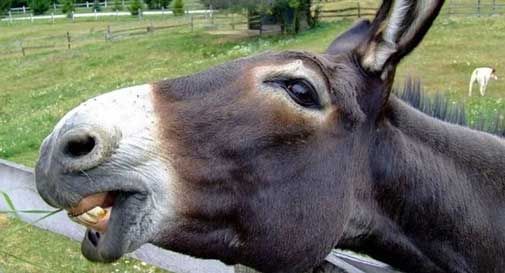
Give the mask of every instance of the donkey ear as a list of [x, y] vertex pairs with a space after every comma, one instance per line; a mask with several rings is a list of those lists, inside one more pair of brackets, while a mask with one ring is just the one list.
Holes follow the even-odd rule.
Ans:
[[394, 73], [395, 68], [401, 59], [413, 51], [422, 40], [440, 11], [445, 0], [388, 0], [384, 0], [370, 28], [370, 34], [367, 40], [362, 43], [357, 49], [363, 68], [372, 73], [380, 73], [383, 79], [391, 77]]
[[327, 54], [334, 55], [349, 52], [356, 48], [369, 36], [370, 24], [370, 20], [361, 20], [356, 23], [348, 30], [339, 36], [334, 40], [326, 51]]

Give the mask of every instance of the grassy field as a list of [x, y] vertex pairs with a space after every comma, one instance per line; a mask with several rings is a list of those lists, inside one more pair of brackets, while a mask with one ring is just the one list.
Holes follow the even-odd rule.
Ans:
[[147, 273], [158, 273], [167, 272], [133, 259], [122, 259], [115, 263], [106, 265], [90, 263], [80, 254], [80, 245], [66, 237], [47, 232], [41, 230], [27, 225], [19, 221], [0, 214], [0, 272], [7, 273], [57, 273], [80, 272], [100, 273], [104, 272], [117, 273], [138, 273], [142, 272]]
[[[0, 58], [0, 80], [3, 84], [0, 95], [0, 157], [33, 166], [41, 140], [46, 136], [57, 121], [67, 111], [89, 97], [118, 88], [192, 73], [231, 59], [268, 50], [300, 49], [322, 52], [337, 33], [349, 25], [350, 20], [333, 24], [326, 24], [316, 30], [293, 37], [271, 38], [237, 38], [233, 36], [213, 35], [200, 32], [190, 33], [186, 31], [164, 32], [108, 43], [100, 41], [75, 49], [31, 52], [24, 58], [17, 55]], [[500, 17], [466, 18], [440, 18], [425, 41], [401, 67], [398, 79], [402, 80], [408, 74], [422, 79], [428, 90], [445, 92], [455, 100], [464, 101], [472, 113], [484, 109], [503, 110], [504, 105], [501, 99], [505, 91], [505, 81], [492, 82], [489, 87], [489, 96], [466, 98], [468, 81], [472, 70], [476, 67], [485, 65], [496, 67], [499, 76], [505, 69], [504, 58], [505, 52], [500, 49], [505, 36], [505, 19]], [[108, 22], [87, 21], [78, 24], [66, 23], [57, 24], [23, 25], [2, 28], [0, 32], [0, 45], [35, 33], [39, 34], [64, 33], [68, 30], [83, 31], [104, 27]]]
[[[34, 165], [40, 143], [60, 118], [69, 110], [88, 98], [114, 89], [193, 73], [238, 57], [246, 56], [268, 50], [280, 51], [290, 49], [322, 52], [336, 35], [350, 25], [352, 21], [343, 21], [324, 25], [315, 30], [293, 37], [289, 36], [277, 38], [248, 38], [226, 35], [214, 35], [198, 31], [193, 33], [183, 30], [166, 31], [113, 42], [96, 41], [72, 50], [63, 49], [32, 51], [25, 58], [15, 54], [0, 57], [0, 153], [0, 157], [30, 166]], [[495, 66], [499, 77], [505, 78], [505, 53], [502, 49], [505, 38], [505, 17], [499, 17], [440, 18], [422, 45], [401, 65], [397, 79], [399, 85], [407, 75], [422, 79], [428, 90], [444, 92], [453, 100], [465, 103], [472, 117], [483, 113], [505, 112], [505, 80], [490, 83], [487, 97], [467, 97], [469, 76], [476, 66]], [[51, 272], [134, 272], [138, 271], [148, 272], [156, 270], [130, 260], [123, 260], [115, 265], [99, 266], [88, 263], [81, 257], [78, 244], [61, 237], [34, 228], [18, 233], [11, 233], [22, 224], [15, 220], [0, 216], [0, 272], [47, 272], [46, 268], [52, 268]], [[136, 23], [126, 19], [126, 21], [88, 21], [76, 23], [63, 22], [53, 25], [48, 23], [20, 24], [13, 26], [0, 26], [0, 46], [11, 43], [29, 36], [46, 35], [60, 35], [68, 31], [83, 32], [104, 28], [108, 23], [117, 26]]]

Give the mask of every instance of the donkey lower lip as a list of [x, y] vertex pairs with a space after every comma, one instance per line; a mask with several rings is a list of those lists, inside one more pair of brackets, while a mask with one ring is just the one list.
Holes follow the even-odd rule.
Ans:
[[[148, 205], [145, 203], [138, 203], [138, 200], [145, 200], [144, 195], [140, 193], [122, 192], [117, 191], [114, 196], [114, 204], [109, 213], [108, 219], [104, 220], [106, 225], [105, 228], [100, 225], [105, 223], [100, 221], [97, 225], [84, 225], [88, 227], [81, 244], [81, 252], [87, 259], [96, 262], [112, 262], [118, 259], [127, 252], [133, 251], [132, 246], [138, 245], [136, 236], [135, 225], [131, 226], [127, 224], [137, 221], [139, 217], [144, 217], [137, 214], [139, 210], [143, 210]], [[140, 242], [142, 244], [147, 242]]]

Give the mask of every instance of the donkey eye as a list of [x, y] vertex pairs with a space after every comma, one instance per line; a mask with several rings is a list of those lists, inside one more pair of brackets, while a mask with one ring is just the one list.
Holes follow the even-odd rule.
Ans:
[[321, 108], [321, 106], [318, 94], [313, 86], [307, 81], [303, 79], [294, 79], [290, 80], [273, 80], [268, 82], [275, 87], [283, 88], [294, 101], [301, 106], [308, 108], [319, 109]]

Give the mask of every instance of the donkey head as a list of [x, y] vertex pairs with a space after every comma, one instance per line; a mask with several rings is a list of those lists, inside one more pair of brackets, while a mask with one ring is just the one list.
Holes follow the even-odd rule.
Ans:
[[440, 10], [443, 1], [384, 1], [373, 22], [362, 21], [335, 40], [325, 54], [298, 52], [270, 53], [234, 61], [191, 76], [115, 91], [87, 101], [67, 114], [43, 143], [36, 171], [37, 187], [42, 197], [53, 206], [67, 209], [72, 217], [89, 228], [82, 244], [82, 252], [89, 260], [106, 262], [114, 260], [146, 243], [153, 243], [164, 248], [199, 257], [219, 259], [227, 263], [243, 263], [265, 272], [300, 272], [320, 263], [340, 239], [353, 212], [353, 200], [356, 187], [370, 180], [368, 148], [372, 142], [374, 130], [389, 96], [397, 63], [418, 45]]

